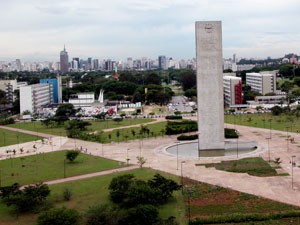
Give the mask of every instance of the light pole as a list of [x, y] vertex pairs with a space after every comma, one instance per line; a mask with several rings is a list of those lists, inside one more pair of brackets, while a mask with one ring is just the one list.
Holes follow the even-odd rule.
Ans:
[[287, 137], [287, 151], [289, 151], [289, 136], [288, 131], [289, 127], [286, 127]]
[[64, 178], [66, 178], [66, 159], [64, 159]]
[[179, 165], [178, 160], [179, 159], [178, 152], [178, 144], [181, 142], [177, 141], [175, 142], [176, 144], [176, 152], [177, 160], [176, 158], [177, 164], [176, 170], [178, 170], [178, 165], [179, 167], [178, 163]]
[[271, 138], [269, 137], [266, 138], [268, 142], [268, 160], [270, 164], [270, 148], [269, 143]]
[[237, 136], [237, 159], [239, 156], [239, 136]]
[[181, 161], [181, 189], [183, 195], [183, 184], [184, 186], [183, 181], [183, 165], [182, 164], [186, 162], [185, 161]]
[[129, 162], [129, 158], [128, 154], [129, 148], [127, 148], [126, 157], [127, 167]]
[[297, 156], [292, 156], [291, 162], [292, 166], [291, 164], [292, 168], [292, 190], [293, 188], [293, 171], [294, 163], [295, 165], [294, 158]]
[[270, 135], [269, 133], [270, 140], [272, 138], [271, 127], [271, 125], [272, 119], [269, 119], [270, 125], [269, 123]]

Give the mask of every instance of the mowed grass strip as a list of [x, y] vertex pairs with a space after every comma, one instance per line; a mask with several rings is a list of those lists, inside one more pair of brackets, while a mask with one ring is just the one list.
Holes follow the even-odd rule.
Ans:
[[262, 177], [272, 176], [276, 176], [277, 174], [275, 168], [271, 167], [266, 161], [259, 157], [256, 157], [252, 158], [246, 158], [238, 160], [226, 161], [221, 161], [221, 163], [200, 164], [198, 165], [203, 165], [207, 167], [215, 167], [216, 169], [230, 172], [243, 173], [247, 173], [250, 175]]
[[[60, 207], [64, 206], [70, 208], [74, 208], [84, 215], [91, 205], [110, 203], [109, 198], [109, 192], [108, 187], [112, 179], [112, 178], [125, 174], [133, 174], [138, 179], [148, 180], [152, 178], [158, 171], [150, 169], [144, 168], [143, 169], [139, 169], [128, 172], [115, 173], [107, 175], [63, 183], [52, 185], [49, 186], [51, 191], [49, 198], [49, 203], [55, 207]], [[173, 198], [168, 203], [161, 207], [159, 207], [159, 211], [162, 218], [166, 219], [171, 216], [175, 216], [181, 224], [186, 224], [185, 211], [185, 203], [180, 191], [176, 191]], [[0, 213], [3, 217], [0, 217], [0, 224], [10, 224], [27, 225], [36, 224], [37, 214], [27, 214], [16, 217], [10, 214], [10, 209], [5, 206], [0, 199]], [[71, 201], [63, 201], [63, 193], [68, 188], [72, 193]], [[165, 173], [159, 172], [160, 174], [177, 182], [179, 182], [179, 177]]]
[[[37, 132], [45, 133], [53, 135], [62, 136], [66, 136], [65, 125], [59, 125], [61, 126], [54, 125], [50, 125], [47, 127], [40, 122], [39, 121], [35, 121], [33, 122], [20, 122], [8, 125], [10, 127]], [[119, 127], [139, 124], [146, 123], [154, 121], [154, 119], [147, 119], [140, 118], [136, 119], [124, 119], [123, 121], [117, 122], [116, 122], [112, 120], [95, 120], [89, 121], [92, 125], [87, 127], [89, 131], [93, 131]], [[69, 122], [67, 121], [64, 123], [66, 124]]]
[[41, 139], [41, 137], [36, 136], [28, 134], [21, 133], [7, 130], [5, 129], [0, 129], [0, 147], [6, 146], [13, 145], [20, 143], [22, 143], [34, 141]]
[[74, 162], [70, 162], [67, 160], [65, 158], [66, 151], [57, 151], [59, 152], [46, 153], [42, 153], [30, 156], [24, 157], [11, 158], [4, 160], [0, 160], [1, 180], [1, 186], [11, 185], [14, 183], [18, 183], [22, 185], [51, 180], [63, 178], [65, 174], [67, 178], [68, 177], [85, 174], [117, 168], [122, 167], [121, 163], [117, 161], [109, 160], [96, 156], [89, 155], [81, 153], [79, 155]]
[[277, 116], [275, 116], [270, 113], [257, 113], [255, 114], [235, 114], [225, 115], [224, 121], [227, 123], [241, 125], [261, 128], [277, 130], [283, 131], [294, 132], [300, 131], [300, 117], [298, 117], [294, 114], [290, 113], [283, 113]]

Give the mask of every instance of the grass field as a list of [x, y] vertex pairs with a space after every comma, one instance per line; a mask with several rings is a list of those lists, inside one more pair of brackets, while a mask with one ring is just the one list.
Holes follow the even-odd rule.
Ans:
[[0, 129], [0, 147], [5, 146], [13, 145], [15, 144], [27, 142], [34, 141], [41, 139], [41, 138], [36, 136], [17, 132], [11, 131], [4, 129]]
[[257, 113], [255, 114], [245, 114], [225, 115], [224, 121], [227, 123], [240, 125], [256, 127], [270, 129], [292, 132], [295, 132], [300, 131], [300, 117], [296, 117], [295, 115], [291, 114], [283, 114], [276, 116], [275, 116], [270, 113]]
[[[51, 126], [47, 127], [43, 125], [39, 122], [35, 121], [36, 122], [19, 122], [14, 124], [8, 125], [8, 126], [21, 129], [44, 133], [61, 136], [66, 136], [65, 126]], [[124, 126], [128, 126], [132, 125], [145, 123], [155, 121], [152, 119], [124, 119], [124, 120], [120, 122], [116, 122], [112, 120], [98, 120], [88, 121], [93, 125], [89, 126], [88, 125], [88, 130], [92, 132], [93, 131], [111, 128], [115, 128]]]
[[[0, 160], [0, 169], [1, 175], [0, 179], [1, 186], [10, 185], [17, 182], [22, 185], [27, 184], [43, 181], [51, 180], [55, 179], [62, 178], [66, 175], [67, 177], [84, 174], [106, 170], [117, 168], [121, 166], [119, 162], [105, 159], [100, 157], [94, 156], [89, 155], [81, 153], [76, 159], [73, 163], [64, 160], [66, 151], [58, 151], [60, 152], [45, 153], [24, 157], [13, 158], [5, 160]], [[65, 168], [65, 174], [64, 173]]]
[[[112, 178], [120, 175], [125, 173], [114, 173], [114, 174], [75, 181], [53, 185], [50, 186], [51, 192], [49, 200], [50, 204], [52, 204], [57, 207], [64, 206], [78, 209], [81, 213], [85, 213], [88, 208], [93, 205], [98, 204], [104, 204], [109, 202], [108, 193], [108, 186]], [[170, 216], [176, 216], [180, 222], [180, 224], [186, 224], [184, 201], [179, 190], [174, 195], [175, 197], [167, 204], [160, 208], [160, 214], [163, 218], [167, 218]], [[27, 225], [35, 224], [37, 216], [36, 214], [29, 214], [23, 215], [17, 218], [10, 215], [10, 211], [0, 200], [0, 215], [2, 215], [0, 218], [0, 224], [4, 224], [6, 225], [10, 224]], [[147, 179], [152, 178], [156, 171], [149, 169], [140, 169], [129, 172], [140, 179]], [[63, 201], [63, 191], [67, 188], [71, 188], [73, 198], [69, 201]], [[179, 181], [179, 178], [175, 176], [163, 173], [161, 174], [165, 176], [174, 180]]]
[[221, 161], [221, 163], [201, 164], [198, 165], [203, 165], [207, 167], [214, 167], [219, 170], [225, 170], [223, 171], [242, 173], [247, 173], [250, 175], [262, 177], [273, 176], [279, 175], [273, 167], [263, 159], [258, 157], [254, 157], [256, 158], [246, 158], [238, 160], [226, 161]]
[[[226, 218], [233, 214], [248, 215], [255, 213], [262, 215], [267, 215], [271, 213], [277, 213], [288, 212], [300, 209], [297, 207], [278, 202], [224, 188], [207, 184], [185, 178], [183, 179], [184, 189], [184, 193], [192, 193], [189, 195], [182, 195], [181, 191], [174, 192], [174, 198], [166, 205], [159, 208], [160, 214], [164, 219], [170, 216], [175, 216], [181, 225], [186, 225], [188, 220], [188, 209], [190, 205], [190, 219], [199, 218], [212, 218], [216, 216], [220, 216]], [[108, 186], [112, 178], [127, 173], [133, 174], [139, 179], [149, 179], [157, 172], [153, 170], [144, 168], [135, 170], [128, 172], [116, 173], [108, 175], [81, 180], [63, 183], [50, 186], [51, 192], [49, 199], [49, 204], [58, 207], [63, 206], [78, 209], [83, 215], [89, 207], [96, 204], [102, 204], [109, 203], [108, 190]], [[28, 225], [35, 224], [37, 214], [27, 214], [17, 217], [10, 215], [10, 211], [0, 200], [0, 224], [11, 225], [9, 224]], [[299, 224], [299, 218], [289, 218], [287, 219], [259, 222], [255, 223], [250, 221], [240, 224], [286, 224], [279, 222], [289, 221], [289, 224]], [[72, 191], [72, 197], [70, 201], [63, 201], [63, 191], [67, 188]], [[159, 172], [164, 176], [180, 182], [180, 178], [173, 175]]]

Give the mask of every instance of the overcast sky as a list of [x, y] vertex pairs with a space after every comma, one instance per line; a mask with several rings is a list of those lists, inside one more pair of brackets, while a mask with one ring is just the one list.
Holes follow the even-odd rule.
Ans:
[[223, 29], [223, 56], [227, 58], [236, 53], [238, 57], [280, 57], [287, 53], [300, 53], [300, 31], [299, 27], [300, 15], [300, 0], [294, 0], [149, 0], [15, 0], [0, 0], [1, 4], [0, 11], [0, 60], [13, 60], [17, 58], [24, 60], [59, 60], [59, 53], [65, 44], [70, 58], [75, 57], [85, 58], [90, 57], [102, 59], [107, 58], [117, 60], [129, 57], [137, 58], [144, 57], [157, 58], [158, 55], [164, 55], [178, 59], [186, 59], [195, 57], [195, 21], [206, 20], [221, 20]]

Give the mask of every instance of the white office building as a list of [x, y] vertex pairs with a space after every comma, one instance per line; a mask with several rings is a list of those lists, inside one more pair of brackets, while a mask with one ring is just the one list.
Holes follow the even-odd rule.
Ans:
[[34, 113], [44, 106], [53, 103], [53, 85], [50, 83], [45, 83], [41, 84], [35, 84], [27, 86], [20, 87], [20, 112], [22, 113], [25, 111], [29, 111], [30, 113]]
[[238, 105], [242, 104], [242, 99], [243, 101], [242, 94], [242, 81], [241, 77], [231, 76], [223, 76], [223, 80], [224, 96], [224, 103], [226, 107], [228, 107], [232, 105]]
[[254, 91], [258, 92], [263, 95], [267, 94], [268, 93], [275, 92], [276, 90], [276, 75], [273, 73], [246, 73], [246, 85], [248, 85], [250, 86], [252, 91]]
[[78, 94], [71, 95], [69, 99], [69, 103], [73, 104], [75, 108], [76, 107], [91, 107], [94, 102], [95, 102], [95, 98], [94, 93], [76, 93]]

